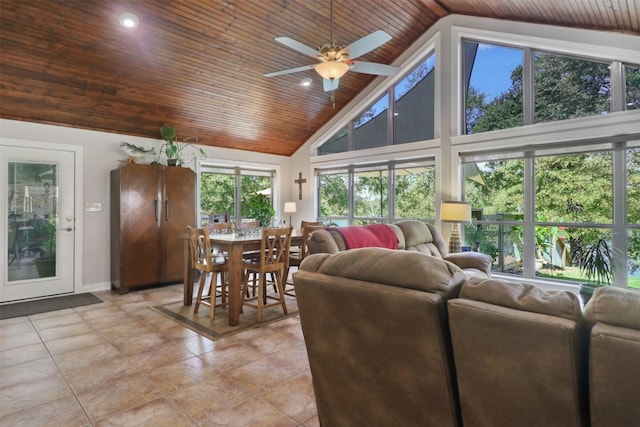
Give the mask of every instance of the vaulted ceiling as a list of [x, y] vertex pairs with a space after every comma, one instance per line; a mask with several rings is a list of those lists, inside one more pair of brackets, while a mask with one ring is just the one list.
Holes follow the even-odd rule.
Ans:
[[[176, 126], [179, 138], [198, 137], [200, 144], [282, 155], [292, 155], [309, 137], [336, 114], [376, 77], [348, 71], [335, 94], [335, 106], [314, 69], [267, 79], [265, 73], [316, 63], [313, 59], [277, 43], [273, 38], [285, 35], [313, 48], [330, 41], [330, 0], [136, 0], [0, 0], [0, 114], [2, 118], [127, 134], [160, 139], [159, 127], [164, 123]], [[358, 59], [390, 64], [437, 21], [451, 13], [546, 24], [640, 34], [640, 0], [578, 0], [568, 1], [526, 0], [334, 0], [334, 41], [345, 46], [379, 29], [391, 34], [392, 40]], [[132, 12], [140, 19], [137, 29], [127, 29], [118, 24], [122, 12]], [[299, 85], [305, 76], [314, 79], [310, 88]]]

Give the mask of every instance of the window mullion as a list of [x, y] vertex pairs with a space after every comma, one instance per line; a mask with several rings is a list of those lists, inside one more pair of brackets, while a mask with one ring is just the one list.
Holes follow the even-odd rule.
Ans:
[[524, 55], [523, 62], [523, 125], [534, 124], [535, 101], [534, 92], [535, 94], [534, 69], [534, 52], [529, 47], [522, 50]]

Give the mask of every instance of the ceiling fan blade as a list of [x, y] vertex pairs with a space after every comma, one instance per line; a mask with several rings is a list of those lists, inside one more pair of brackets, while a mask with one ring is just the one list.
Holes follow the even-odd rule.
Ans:
[[318, 58], [319, 54], [317, 50], [303, 44], [295, 40], [288, 37], [278, 37], [274, 39], [280, 43], [286, 46], [303, 54], [316, 58]]
[[305, 66], [299, 67], [280, 71], [264, 74], [265, 77], [272, 77], [299, 72], [314, 69], [314, 65], [307, 65]]
[[354, 61], [354, 64], [351, 66], [350, 71], [361, 73], [376, 75], [392, 76], [398, 73], [400, 69], [399, 67], [376, 63], [366, 62]]
[[391, 39], [391, 36], [387, 33], [381, 30], [378, 30], [366, 36], [365, 36], [342, 49], [338, 55], [345, 53], [349, 56], [350, 59], [354, 59], [363, 55], [375, 49]]
[[323, 81], [323, 88], [325, 92], [327, 92], [332, 91], [337, 89], [339, 84], [339, 80], [338, 78], [332, 79], [328, 79], [324, 78]]

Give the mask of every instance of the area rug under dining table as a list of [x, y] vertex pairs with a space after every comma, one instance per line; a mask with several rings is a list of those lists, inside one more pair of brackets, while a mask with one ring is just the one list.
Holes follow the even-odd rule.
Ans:
[[288, 313], [284, 314], [281, 306], [274, 306], [263, 309], [261, 322], [257, 323], [257, 309], [250, 307], [245, 307], [239, 318], [239, 324], [235, 326], [228, 325], [228, 314], [227, 307], [216, 307], [214, 321], [209, 320], [209, 306], [200, 306], [198, 313], [193, 313], [194, 305], [185, 306], [182, 300], [151, 307], [151, 309], [200, 334], [214, 340], [219, 339], [281, 320], [298, 315], [298, 309], [295, 297], [285, 295], [285, 299]]

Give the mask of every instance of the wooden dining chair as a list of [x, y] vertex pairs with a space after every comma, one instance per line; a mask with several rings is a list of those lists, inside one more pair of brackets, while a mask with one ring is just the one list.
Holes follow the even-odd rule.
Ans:
[[231, 233], [232, 231], [232, 223], [230, 222], [212, 222], [207, 224], [207, 228], [209, 232], [209, 234], [216, 233]]
[[[189, 237], [193, 268], [199, 270], [201, 274], [199, 282], [199, 286], [196, 301], [194, 307], [194, 313], [198, 313], [199, 307], [201, 304], [209, 307], [210, 311], [209, 316], [212, 321], [214, 318], [216, 306], [223, 306], [228, 304], [227, 293], [228, 286], [226, 277], [227, 267], [226, 261], [223, 263], [216, 263], [212, 251], [209, 237], [208, 228], [198, 228], [187, 226]], [[204, 291], [206, 284], [206, 278], [211, 275], [208, 290], [204, 295]], [[216, 302], [219, 296], [220, 303]], [[218, 275], [220, 275], [220, 280], [218, 283]]]
[[[245, 260], [243, 264], [244, 272], [242, 284], [243, 306], [249, 306], [257, 309], [257, 319], [259, 323], [262, 319], [262, 310], [267, 307], [281, 305], [285, 315], [287, 311], [286, 304], [284, 297], [284, 283], [286, 279], [285, 274], [288, 263], [292, 228], [263, 228], [262, 233], [260, 255], [257, 259]], [[277, 289], [277, 296], [267, 294], [267, 274], [272, 275]], [[257, 277], [257, 292], [249, 296], [249, 283], [251, 274], [255, 283]], [[267, 303], [268, 299], [277, 300], [272, 303]]]
[[[307, 255], [308, 251], [307, 241], [310, 234], [315, 230], [324, 228], [324, 223], [320, 221], [306, 221], [302, 220], [300, 229], [302, 237], [301, 245], [293, 248], [292, 246], [289, 257], [289, 263], [286, 270], [284, 290], [286, 295], [295, 296], [294, 290], [292, 289], [293, 284], [288, 281], [290, 266], [298, 267]], [[287, 286], [292, 286], [288, 290]]]

